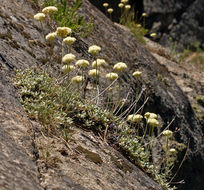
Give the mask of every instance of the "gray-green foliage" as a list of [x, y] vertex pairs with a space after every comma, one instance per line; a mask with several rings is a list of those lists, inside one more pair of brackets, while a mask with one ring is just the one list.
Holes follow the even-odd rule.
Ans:
[[118, 118], [111, 113], [99, 107], [88, 102], [82, 98], [79, 92], [70, 85], [70, 81], [65, 80], [64, 82], [59, 83], [57, 79], [38, 69], [32, 70], [29, 69], [24, 71], [17, 71], [17, 74], [15, 82], [15, 86], [19, 88], [20, 96], [20, 100], [27, 111], [31, 117], [36, 119], [41, 123], [48, 135], [57, 135], [63, 138], [67, 143], [70, 138], [69, 130], [75, 126], [93, 130], [103, 135], [108, 126], [113, 125], [114, 127], [112, 134], [115, 138], [121, 150], [127, 154], [130, 160], [152, 176], [157, 181], [165, 187], [165, 189], [171, 189], [167, 181], [167, 176], [163, 173], [159, 173], [159, 171], [155, 169], [153, 165], [150, 161], [151, 155], [149, 148], [144, 147], [139, 136], [135, 132], [134, 128], [119, 121]]
[[59, 26], [65, 26], [70, 28], [74, 31], [80, 33], [84, 37], [92, 31], [93, 27], [94, 27], [92, 22], [90, 21], [87, 22], [85, 21], [83, 16], [81, 16], [77, 13], [78, 9], [82, 7], [82, 0], [75, 0], [70, 6], [70, 2], [66, 0], [62, 0], [58, 1], [54, 0], [44, 0], [43, 5], [43, 7], [50, 6], [54, 6], [58, 8], [58, 11], [52, 15], [53, 19], [56, 21]]

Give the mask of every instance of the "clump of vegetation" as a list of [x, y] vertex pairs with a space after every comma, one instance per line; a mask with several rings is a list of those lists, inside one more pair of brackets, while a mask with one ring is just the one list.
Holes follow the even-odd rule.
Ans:
[[[66, 26], [57, 27], [56, 31], [45, 36], [45, 39], [51, 44], [51, 48], [54, 48], [55, 38], [60, 38], [62, 50], [61, 53], [61, 73], [56, 76], [50, 74], [44, 69], [38, 67], [17, 72], [15, 84], [19, 89], [20, 95], [20, 100], [31, 118], [38, 120], [42, 125], [45, 134], [49, 136], [53, 135], [58, 136], [67, 142], [70, 140], [68, 132], [75, 127], [80, 127], [92, 130], [98, 133], [106, 139], [107, 134], [110, 127], [115, 140], [121, 151], [125, 153], [129, 159], [149, 174], [166, 189], [175, 189], [170, 187], [168, 180], [171, 176], [171, 171], [177, 158], [177, 154], [178, 150], [174, 147], [172, 142], [173, 138], [173, 132], [169, 131], [163, 134], [166, 140], [163, 146], [164, 154], [162, 163], [160, 168], [153, 165], [152, 158], [152, 143], [156, 137], [157, 139], [162, 135], [155, 136], [155, 131], [160, 124], [156, 113], [147, 112], [143, 115], [137, 113], [137, 102], [139, 97], [138, 90], [134, 101], [127, 110], [122, 109], [126, 100], [120, 100], [121, 84], [121, 77], [123, 72], [128, 68], [127, 64], [120, 62], [116, 63], [112, 69], [116, 72], [111, 72], [103, 76], [100, 72], [101, 67], [105, 64], [105, 60], [100, 58], [101, 47], [96, 45], [89, 46], [88, 52], [94, 57], [94, 61], [91, 66], [88, 61], [84, 59], [76, 60], [76, 56], [70, 52], [71, 46], [77, 40], [71, 36], [73, 30]], [[115, 88], [118, 94], [117, 98], [110, 96], [108, 101], [101, 108], [99, 105], [99, 99], [109, 88]], [[42, 12], [49, 14], [57, 13], [58, 7], [49, 6], [44, 8]], [[88, 80], [96, 93], [92, 93], [93, 96], [87, 97], [85, 93]], [[100, 78], [107, 79], [112, 83], [107, 87], [102, 89], [100, 85]], [[138, 81], [143, 73], [139, 71], [136, 71], [132, 74]], [[39, 13], [34, 16], [37, 21], [42, 22], [42, 19], [38, 19]], [[50, 56], [49, 65], [52, 63], [52, 56]], [[45, 159], [50, 159], [48, 154]], [[113, 84], [117, 81], [118, 85]]]
[[[141, 17], [139, 19], [133, 8], [128, 3], [130, 2], [127, 0], [120, 0], [119, 4], [118, 2], [118, 7], [120, 10], [121, 14], [120, 19], [120, 23], [130, 29], [131, 33], [142, 43], [145, 43], [145, 41], [143, 37], [148, 33], [148, 29], [145, 28], [145, 19], [147, 15], [146, 13], [143, 13]], [[105, 8], [106, 14], [111, 20], [112, 18], [112, 14], [114, 11], [115, 10], [111, 8], [108, 3], [104, 3], [103, 6]]]
[[94, 26], [92, 21], [91, 20], [87, 22], [84, 20], [83, 16], [78, 15], [77, 12], [80, 7], [81, 9], [82, 4], [82, 0], [76, 0], [71, 3], [69, 1], [65, 0], [58, 1], [52, 0], [44, 0], [42, 6], [42, 7], [55, 6], [57, 9], [57, 11], [53, 12], [54, 13], [50, 15], [51, 19], [53, 19], [57, 22], [58, 26], [65, 26], [70, 28], [75, 32], [79, 33], [84, 37], [89, 34], [92, 30]]
[[200, 46], [200, 42], [194, 41], [196, 42], [193, 42], [186, 47], [180, 48], [179, 46], [178, 48], [178, 43], [177, 41], [173, 41], [173, 40], [170, 36], [169, 40], [170, 44], [170, 55], [172, 59], [177, 61], [180, 63], [184, 62], [184, 61], [188, 60], [187, 62], [190, 64], [192, 64], [200, 70], [204, 71], [203, 61], [204, 63], [204, 58], [203, 51]]

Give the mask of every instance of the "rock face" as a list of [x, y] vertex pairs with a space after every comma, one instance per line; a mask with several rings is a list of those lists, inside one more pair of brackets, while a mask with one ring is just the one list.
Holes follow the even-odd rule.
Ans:
[[[69, 144], [63, 143], [60, 139], [46, 138], [41, 134], [42, 126], [29, 119], [18, 100], [18, 96], [13, 85], [13, 80], [15, 76], [14, 69], [24, 69], [29, 68], [35, 65], [41, 65], [46, 56], [46, 45], [43, 36], [43, 32], [47, 33], [51, 31], [47, 25], [43, 23], [43, 30], [38, 22], [33, 20], [33, 15], [38, 11], [36, 5], [29, 1], [12, 1], [2, 0], [0, 10], [0, 151], [0, 158], [1, 162], [0, 169], [0, 190], [14, 189], [16, 190], [27, 189], [32, 190], [53, 189], [67, 190], [71, 189], [75, 190], [98, 189], [129, 189], [142, 190], [151, 189], [162, 190], [162, 188], [143, 172], [131, 163], [116, 150], [104, 143], [103, 140], [91, 132], [86, 132], [77, 128], [73, 136], [74, 140]], [[80, 48], [76, 47], [77, 50], [87, 51], [87, 45], [77, 43]], [[50, 154], [49, 158], [42, 154], [45, 147]], [[75, 52], [78, 57], [83, 56], [79, 53]], [[34, 40], [31, 44], [28, 40]]]
[[[138, 18], [139, 18], [143, 12], [146, 12], [148, 16], [147, 16], [145, 21], [146, 23], [146, 28], [150, 29], [150, 33], [156, 31], [157, 35], [156, 41], [165, 46], [168, 47], [173, 44], [169, 41], [177, 42], [177, 48], [187, 47], [188, 45], [192, 46], [196, 46], [197, 43], [200, 47], [204, 48], [204, 23], [203, 19], [204, 5], [204, 0], [184, 0], [186, 1], [180, 0], [177, 1], [173, 0], [159, 0], [155, 1], [149, 0], [141, 0], [137, 1], [129, 0], [129, 4], [131, 4], [134, 8]], [[101, 5], [107, 1], [114, 10], [113, 15], [112, 13], [112, 18], [114, 22], [119, 22], [120, 15], [121, 11], [118, 7], [119, 0], [117, 1], [108, 1], [104, 0], [102, 1], [98, 1], [90, 0], [91, 3], [98, 7], [101, 11], [105, 13], [105, 8]], [[168, 40], [171, 36], [172, 40]]]
[[[0, 111], [0, 145], [1, 149], [0, 156], [2, 164], [0, 167], [0, 188], [5, 189], [78, 189], [132, 189], [139, 190], [154, 189], [158, 190], [163, 189], [116, 150], [106, 144], [96, 135], [91, 132], [84, 131], [80, 129], [76, 129], [70, 144], [63, 143], [58, 139], [44, 137], [41, 132], [41, 126], [28, 118], [21, 105], [18, 100], [18, 96], [12, 82], [15, 75], [14, 69], [22, 69], [29, 68], [35, 65], [42, 66], [46, 57], [46, 45], [43, 35], [52, 31], [45, 23], [42, 29], [39, 23], [33, 20], [33, 15], [38, 11], [38, 7], [34, 3], [25, 0], [19, 1], [11, 1], [1, 0], [0, 15]], [[184, 163], [182, 168], [178, 174], [180, 178], [186, 180], [186, 185], [182, 186], [181, 189], [201, 190], [204, 186], [202, 181], [203, 177], [203, 135], [198, 121], [187, 98], [169, 74], [165, 66], [158, 63], [158, 61], [143, 47], [137, 41], [130, 33], [119, 26], [114, 24], [108, 19], [91, 4], [87, 1], [84, 1], [84, 5], [79, 13], [88, 19], [92, 18], [96, 27], [86, 39], [77, 36], [77, 41], [72, 50], [78, 59], [83, 57], [92, 62], [94, 58], [87, 53], [88, 46], [95, 44], [100, 45], [102, 49], [101, 57], [105, 58], [108, 63], [107, 70], [110, 70], [114, 64], [120, 61], [127, 63], [128, 67], [128, 72], [123, 75], [123, 86], [131, 90], [133, 97], [135, 94], [135, 87], [137, 83], [130, 74], [136, 69], [142, 70], [143, 74], [142, 78], [145, 88], [151, 93], [147, 93], [149, 100], [144, 110], [153, 111], [160, 115], [161, 119], [166, 123], [171, 121], [176, 115], [175, 121], [171, 126], [172, 129], [178, 128], [177, 137], [179, 141], [189, 145], [188, 155]], [[50, 152], [50, 156], [43, 159], [40, 156], [45, 149]], [[164, 77], [167, 83], [167, 85], [157, 78], [158, 74]], [[56, 46], [56, 51], [60, 47]]]
[[173, 41], [176, 41], [180, 45], [186, 46], [190, 44], [194, 44], [196, 42], [200, 42], [201, 47], [204, 47], [204, 24], [203, 20], [204, 4], [204, 0], [189, 0], [185, 1], [179, 0], [180, 1], [169, 0], [165, 1], [157, 0], [159, 1], [143, 0], [144, 7], [144, 11], [148, 13], [147, 23], [147, 27], [152, 29], [150, 30], [159, 34], [158, 39], [161, 44], [168, 46], [169, 44], [169, 37], [172, 37]]

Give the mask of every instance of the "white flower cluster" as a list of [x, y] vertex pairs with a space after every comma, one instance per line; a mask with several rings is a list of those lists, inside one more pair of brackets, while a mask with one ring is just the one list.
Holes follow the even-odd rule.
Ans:
[[98, 70], [94, 69], [90, 70], [89, 69], [88, 75], [93, 77], [98, 76], [99, 76], [100, 72]]
[[134, 77], [139, 78], [141, 76], [142, 72], [138, 71], [135, 71], [133, 74]]
[[53, 41], [56, 37], [57, 36], [56, 32], [52, 32], [54, 33], [50, 33], [46, 35], [45, 39], [48, 41]]
[[118, 79], [118, 74], [113, 72], [106, 74], [106, 78], [112, 81], [116, 79], [117, 77]]
[[96, 45], [93, 45], [89, 47], [88, 52], [92, 54], [92, 55], [96, 55], [101, 51], [101, 47], [100, 47]]
[[89, 65], [89, 62], [87, 60], [83, 59], [79, 60], [75, 63], [75, 65], [83, 68]]
[[110, 5], [107, 3], [103, 3], [103, 7], [108, 7]]
[[94, 67], [94, 68], [103, 66], [105, 64], [105, 60], [103, 59], [98, 59], [92, 63], [92, 67]]
[[76, 38], [68, 36], [69, 37], [67, 37], [63, 39], [63, 43], [65, 43], [67, 45], [72, 45], [76, 40]]
[[127, 69], [127, 65], [125, 63], [121, 62], [120, 62], [116, 64], [115, 64], [113, 68], [115, 70], [119, 72], [123, 71], [123, 70]]
[[143, 118], [143, 116], [139, 114], [132, 114], [128, 116], [127, 121], [131, 122], [132, 123], [136, 123], [140, 122]]
[[171, 130], [166, 130], [162, 132], [163, 135], [169, 138], [172, 137], [173, 133]]
[[57, 11], [59, 10], [54, 6], [47, 6], [49, 7], [45, 7], [42, 11], [43, 13], [48, 14], [52, 14]]
[[74, 54], [70, 53], [68, 54], [67, 54], [62, 58], [62, 62], [66, 64], [68, 64], [74, 61], [76, 56]]
[[34, 15], [34, 19], [38, 21], [42, 21], [45, 17], [45, 14], [43, 13], [38, 13]]
[[71, 79], [72, 83], [78, 84], [84, 81], [84, 77], [82, 76], [76, 76]]
[[64, 38], [65, 37], [68, 35], [69, 35], [73, 32], [72, 31], [69, 27], [58, 27], [56, 31], [57, 36]]

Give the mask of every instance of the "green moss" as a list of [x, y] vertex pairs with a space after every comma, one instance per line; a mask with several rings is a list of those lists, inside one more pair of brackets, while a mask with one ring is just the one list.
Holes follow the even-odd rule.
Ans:
[[86, 149], [81, 146], [77, 146], [76, 150], [84, 154], [86, 159], [90, 161], [95, 163], [96, 164], [102, 164], [103, 162], [100, 156], [97, 154]]

